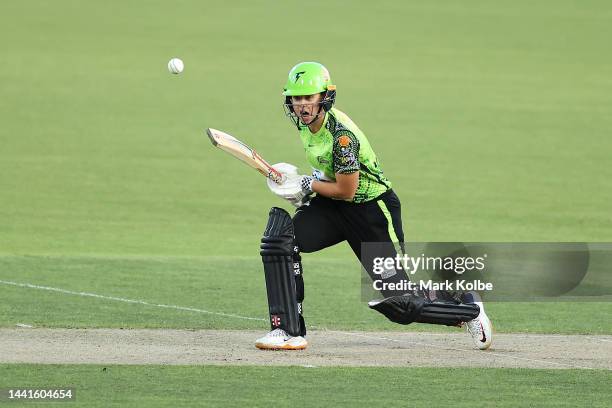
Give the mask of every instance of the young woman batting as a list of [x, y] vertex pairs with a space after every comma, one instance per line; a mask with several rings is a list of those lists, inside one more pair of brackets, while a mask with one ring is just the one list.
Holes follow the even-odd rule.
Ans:
[[[296, 126], [309, 163], [313, 169], [312, 176], [298, 174], [295, 166], [283, 163], [273, 166], [284, 174], [286, 180], [281, 186], [269, 181], [268, 185], [273, 192], [298, 207], [293, 218], [284, 210], [275, 207], [271, 210], [261, 247], [269, 305], [271, 332], [256, 341], [256, 347], [263, 349], [304, 349], [307, 345], [305, 323], [302, 314], [302, 303], [304, 295], [300, 252], [309, 253], [346, 241], [372, 278], [381, 278], [372, 272], [371, 254], [362, 253], [362, 243], [388, 243], [391, 250], [383, 250], [382, 256], [396, 256], [395, 250], [403, 251], [403, 236], [400, 201], [380, 167], [377, 157], [365, 135], [347, 115], [334, 107], [336, 90], [327, 69], [318, 62], [302, 62], [290, 70], [284, 90], [286, 114]], [[491, 323], [484, 311], [482, 301], [474, 291], [461, 294], [440, 293], [435, 294], [422, 291], [403, 293], [382, 290], [383, 301], [370, 302], [370, 307], [380, 312], [392, 321], [403, 324], [414, 322], [460, 326], [465, 324], [477, 347], [484, 350], [491, 345]], [[409, 279], [404, 271], [398, 268], [383, 276], [385, 282], [393, 283]]]

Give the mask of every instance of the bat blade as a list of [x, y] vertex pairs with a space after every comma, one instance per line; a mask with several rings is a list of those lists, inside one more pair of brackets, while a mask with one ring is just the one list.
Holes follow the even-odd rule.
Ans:
[[275, 169], [253, 149], [235, 137], [225, 132], [212, 128], [208, 128], [206, 132], [213, 145], [218, 148], [230, 154], [261, 173], [266, 177], [272, 180], [278, 184], [282, 184], [283, 180], [282, 174]]

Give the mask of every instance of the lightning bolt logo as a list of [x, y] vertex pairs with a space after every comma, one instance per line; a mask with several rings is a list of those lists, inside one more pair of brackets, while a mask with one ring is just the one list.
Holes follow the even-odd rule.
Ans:
[[302, 72], [297, 72], [295, 75], [295, 81], [297, 84], [298, 79], [299, 81], [300, 76], [306, 73], [305, 71], [300, 71]]

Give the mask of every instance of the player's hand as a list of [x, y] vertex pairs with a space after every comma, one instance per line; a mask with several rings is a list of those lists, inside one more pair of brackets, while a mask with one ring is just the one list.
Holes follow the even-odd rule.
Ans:
[[266, 181], [268, 186], [271, 191], [278, 196], [288, 201], [294, 206], [299, 207], [303, 205], [309, 200], [309, 196], [312, 192], [312, 182], [315, 180], [309, 176], [298, 175], [296, 166], [286, 163], [279, 163], [272, 166], [277, 170], [283, 174], [283, 183], [279, 185], [269, 179]]
[[279, 163], [272, 165], [273, 168], [285, 176], [293, 175], [297, 175], [298, 171], [297, 167], [291, 164], [287, 163]]

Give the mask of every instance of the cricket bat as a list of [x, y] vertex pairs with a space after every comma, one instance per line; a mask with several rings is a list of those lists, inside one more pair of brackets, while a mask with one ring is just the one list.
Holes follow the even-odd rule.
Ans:
[[206, 132], [213, 145], [226, 152], [245, 163], [259, 172], [266, 177], [272, 180], [280, 185], [284, 181], [281, 173], [275, 169], [253, 149], [233, 136], [217, 129], [207, 128]]

